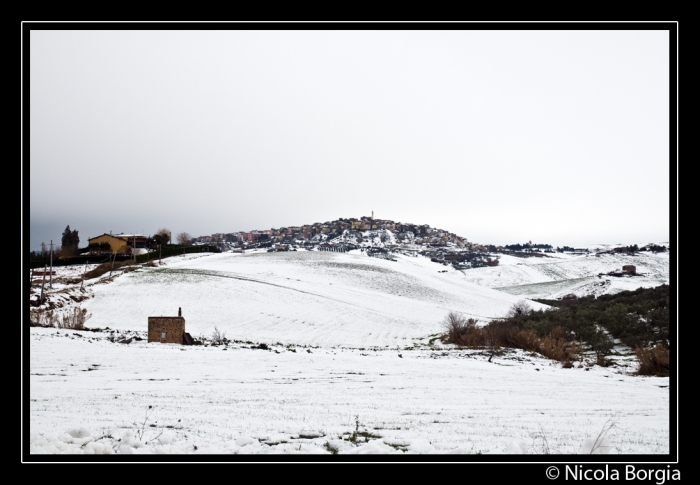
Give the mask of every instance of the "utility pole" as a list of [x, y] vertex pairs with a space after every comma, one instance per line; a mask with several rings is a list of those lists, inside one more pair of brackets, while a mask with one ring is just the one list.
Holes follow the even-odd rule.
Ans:
[[134, 234], [132, 248], [133, 261], [136, 262], [135, 244], [135, 236]]
[[50, 274], [49, 272], [50, 279], [49, 286], [52, 290], [52, 274], [53, 272], [52, 267], [52, 263], [53, 247], [52, 240], [50, 240]]
[[110, 274], [110, 279], [112, 276], [112, 272], [114, 263], [113, 254], [114, 253], [112, 247], [112, 232], [110, 229], [110, 259], [112, 259], [111, 263]]

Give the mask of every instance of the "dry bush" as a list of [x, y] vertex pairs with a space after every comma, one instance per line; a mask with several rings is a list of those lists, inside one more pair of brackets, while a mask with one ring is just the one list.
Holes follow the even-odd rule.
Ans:
[[538, 336], [535, 331], [520, 328], [513, 322], [509, 320], [501, 320], [493, 321], [483, 327], [478, 327], [475, 320], [464, 318], [452, 312], [443, 320], [443, 326], [447, 331], [443, 341], [461, 346], [475, 348], [486, 348], [494, 352], [501, 347], [522, 349], [539, 353], [545, 357], [559, 361], [570, 366], [571, 362], [579, 358], [583, 349], [580, 343], [576, 342], [573, 334], [564, 330], [560, 327], [556, 327], [548, 334], [543, 337]]
[[541, 340], [533, 330], [517, 330], [513, 329], [508, 336], [508, 344], [512, 347], [539, 352], [541, 347], [542, 347]]
[[606, 358], [604, 354], [603, 354], [598, 353], [596, 357], [596, 364], [602, 367], [608, 367], [615, 364], [614, 363], [611, 359]]
[[85, 279], [90, 279], [98, 277], [103, 275], [109, 272], [113, 269], [117, 269], [122, 267], [137, 264], [132, 260], [127, 260], [123, 261], [115, 262], [112, 269], [112, 263], [110, 262], [103, 263], [98, 266], [85, 274]]
[[464, 334], [460, 335], [456, 342], [452, 342], [460, 346], [463, 346], [473, 348], [482, 348], [487, 346], [487, 342], [488, 338], [487, 332], [482, 328], [477, 327]]
[[546, 357], [565, 363], [577, 359], [580, 355], [582, 350], [581, 345], [574, 340], [572, 335], [567, 333], [560, 327], [556, 327], [545, 337], [541, 340], [541, 344], [539, 352]]
[[219, 345], [223, 345], [226, 341], [226, 332], [218, 329], [219, 328], [215, 326], [211, 337], [213, 344]]
[[520, 300], [513, 304], [507, 312], [506, 317], [507, 318], [515, 317], [521, 315], [527, 315], [533, 312], [531, 305], [525, 300]]
[[68, 285], [77, 284], [81, 282], [83, 280], [80, 278], [60, 277], [54, 279], [54, 283], [58, 283]]
[[669, 376], [670, 364], [670, 356], [669, 349], [658, 343], [655, 347], [650, 349], [636, 348], [635, 353], [640, 363], [639, 369], [637, 372], [638, 375], [650, 375], [662, 377], [665, 377]]
[[464, 316], [452, 311], [450, 311], [441, 324], [447, 333], [447, 337], [446, 341], [450, 343], [458, 343], [460, 339], [460, 336], [467, 334], [476, 328], [477, 320], [470, 318], [468, 319]]
[[62, 316], [61, 320], [58, 325], [59, 328], [64, 328], [69, 329], [80, 330], [84, 329], [84, 323], [91, 318], [92, 314], [88, 314], [86, 309], [82, 309], [78, 307], [74, 307], [73, 310]]
[[29, 326], [48, 327], [52, 327], [56, 326], [60, 323], [58, 315], [52, 310], [46, 309], [38, 309], [30, 311]]
[[111, 263], [110, 262], [101, 264], [92, 270], [85, 273], [85, 278], [90, 279], [95, 278], [101, 276], [110, 271]]

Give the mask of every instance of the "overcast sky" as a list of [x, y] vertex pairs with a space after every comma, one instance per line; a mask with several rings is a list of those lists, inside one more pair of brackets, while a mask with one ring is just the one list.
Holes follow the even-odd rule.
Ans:
[[82, 246], [101, 233], [154, 233], [161, 227], [195, 236], [302, 224], [367, 215], [443, 228], [474, 242], [500, 244], [532, 242], [579, 246], [598, 243], [641, 243], [669, 241], [669, 48], [667, 31], [105, 31], [32, 31], [30, 35], [30, 248], [59, 239], [66, 225], [78, 230]]

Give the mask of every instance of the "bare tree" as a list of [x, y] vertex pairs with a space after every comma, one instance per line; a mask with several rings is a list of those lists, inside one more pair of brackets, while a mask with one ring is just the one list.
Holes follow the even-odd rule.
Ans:
[[477, 320], [470, 318], [468, 319], [464, 316], [451, 310], [445, 318], [442, 323], [443, 328], [448, 332], [448, 341], [457, 341], [460, 335], [464, 335], [477, 326]]
[[176, 236], [177, 242], [180, 245], [187, 245], [191, 244], [191, 239], [192, 239], [190, 234], [186, 232], [181, 232]]
[[521, 315], [527, 315], [533, 312], [531, 305], [525, 300], [520, 300], [513, 304], [508, 311], [505, 318], [509, 318]]
[[220, 330], [215, 326], [211, 337], [214, 344], [219, 345], [223, 345], [226, 341], [226, 332], [222, 330]]

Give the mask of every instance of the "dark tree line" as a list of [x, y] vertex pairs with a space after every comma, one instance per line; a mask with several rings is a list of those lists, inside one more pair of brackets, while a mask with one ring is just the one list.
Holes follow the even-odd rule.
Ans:
[[552, 249], [552, 246], [549, 244], [531, 244], [533, 243], [523, 244], [517, 243], [515, 244], [505, 245], [504, 248], [509, 250], [513, 250], [534, 249]]

